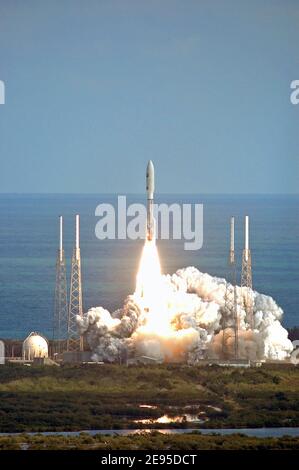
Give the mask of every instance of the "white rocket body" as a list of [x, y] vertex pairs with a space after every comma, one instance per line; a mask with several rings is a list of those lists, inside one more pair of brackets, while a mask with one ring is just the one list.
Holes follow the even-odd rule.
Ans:
[[146, 235], [146, 239], [150, 241], [155, 238], [155, 224], [153, 211], [154, 197], [155, 182], [154, 181], [154, 166], [151, 160], [148, 163], [146, 173], [146, 179], [147, 201], [147, 220]]

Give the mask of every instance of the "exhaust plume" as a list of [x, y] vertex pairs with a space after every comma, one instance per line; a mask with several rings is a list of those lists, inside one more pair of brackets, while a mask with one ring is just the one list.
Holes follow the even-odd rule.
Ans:
[[[233, 295], [233, 289], [227, 289], [228, 284], [225, 279], [211, 276], [193, 267], [180, 269], [172, 275], [162, 275], [157, 272], [146, 297], [143, 292], [149, 285], [150, 279], [143, 284], [144, 276], [149, 274], [142, 265], [138, 273], [136, 292], [126, 298], [123, 307], [111, 313], [102, 307], [91, 308], [82, 318], [78, 316], [77, 321], [80, 333], [85, 334], [92, 353], [92, 360], [96, 361], [115, 362], [121, 359], [142, 356], [149, 356], [157, 360], [168, 362], [185, 362], [193, 364], [204, 358], [222, 359], [223, 332], [221, 324], [230, 325], [231, 329], [226, 330], [225, 337], [227, 341], [226, 348], [230, 357], [234, 357], [233, 313], [225, 308], [225, 295]], [[237, 286], [237, 307], [239, 322], [239, 357], [255, 360], [268, 359], [284, 360], [289, 356], [293, 348], [286, 331], [281, 324], [283, 312], [272, 297]], [[254, 316], [254, 327], [252, 331], [246, 320], [246, 312], [244, 308], [244, 300], [251, 294]], [[146, 243], [143, 257], [153, 264]], [[157, 269], [157, 264], [152, 269]]]

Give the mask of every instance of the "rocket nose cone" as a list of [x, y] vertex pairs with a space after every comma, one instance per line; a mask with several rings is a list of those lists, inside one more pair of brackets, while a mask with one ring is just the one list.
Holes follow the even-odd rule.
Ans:
[[154, 166], [152, 160], [149, 160], [147, 165], [147, 169], [148, 173], [149, 171], [153, 172], [154, 170]]
[[154, 176], [154, 166], [152, 161], [150, 160], [147, 165], [147, 169], [146, 171], [147, 177], [153, 178]]
[[154, 166], [152, 161], [150, 160], [147, 165], [146, 174], [146, 188], [149, 194], [150, 193], [152, 195], [154, 191]]

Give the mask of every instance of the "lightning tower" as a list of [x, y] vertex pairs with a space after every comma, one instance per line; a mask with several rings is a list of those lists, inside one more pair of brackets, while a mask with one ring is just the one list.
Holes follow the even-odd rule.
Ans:
[[225, 299], [224, 314], [231, 317], [231, 324], [229, 324], [225, 321], [223, 322], [222, 351], [224, 358], [230, 358], [230, 353], [229, 342], [231, 338], [233, 338], [234, 354], [235, 359], [238, 359], [239, 353], [238, 349], [239, 339], [239, 325], [237, 305], [236, 271], [235, 254], [235, 230], [234, 217], [232, 216], [230, 220], [230, 247], [228, 263], [229, 272], [228, 279], [229, 283], [227, 283], [226, 288]]
[[56, 270], [56, 279], [55, 294], [54, 313], [53, 336], [53, 353], [60, 354], [63, 350], [67, 339], [68, 327], [68, 315], [67, 292], [66, 269], [66, 265], [63, 244], [63, 219], [61, 215], [59, 218], [59, 248], [57, 253]]
[[75, 247], [73, 251], [72, 261], [71, 276], [70, 301], [69, 304], [68, 329], [67, 351], [83, 351], [83, 337], [79, 334], [76, 321], [76, 315], [83, 316], [82, 299], [81, 270], [81, 261], [79, 239], [79, 215], [76, 215], [76, 236]]
[[245, 246], [243, 251], [242, 260], [242, 264], [241, 285], [243, 293], [243, 298], [244, 306], [246, 313], [246, 320], [249, 325], [250, 329], [253, 329], [253, 308], [252, 285], [252, 273], [251, 256], [251, 252], [249, 246], [249, 218], [247, 215], [245, 218]]

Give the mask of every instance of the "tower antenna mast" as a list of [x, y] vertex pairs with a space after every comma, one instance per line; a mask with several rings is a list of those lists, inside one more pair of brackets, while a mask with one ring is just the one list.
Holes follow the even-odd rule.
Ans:
[[80, 245], [80, 236], [79, 215], [76, 216], [75, 245], [72, 258], [71, 277], [70, 297], [68, 323], [68, 332], [67, 351], [83, 351], [83, 337], [79, 334], [76, 319], [77, 316], [83, 317], [82, 296], [81, 264]]
[[67, 339], [68, 329], [68, 312], [67, 291], [66, 268], [65, 256], [63, 246], [63, 217], [59, 216], [59, 248], [57, 252], [56, 269], [55, 301], [54, 306], [53, 342], [53, 352], [57, 354], [61, 354], [65, 346], [65, 343]]
[[[225, 317], [230, 316], [232, 317], [234, 342], [234, 356], [237, 360], [239, 356], [239, 324], [237, 302], [236, 273], [235, 250], [235, 219], [233, 215], [230, 220], [230, 246], [228, 264], [228, 281], [226, 287], [225, 300], [224, 313]], [[223, 321], [222, 351], [224, 359], [229, 357], [229, 351], [228, 342], [232, 335], [232, 330], [231, 325], [227, 324], [227, 321]]]
[[245, 216], [245, 245], [243, 250], [242, 261], [242, 266], [241, 283], [243, 298], [244, 306], [246, 313], [246, 319], [250, 329], [253, 329], [254, 326], [253, 321], [253, 308], [252, 285], [252, 275], [251, 252], [249, 246], [249, 216]]

